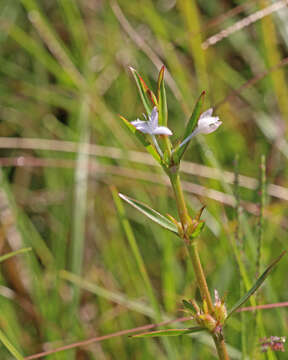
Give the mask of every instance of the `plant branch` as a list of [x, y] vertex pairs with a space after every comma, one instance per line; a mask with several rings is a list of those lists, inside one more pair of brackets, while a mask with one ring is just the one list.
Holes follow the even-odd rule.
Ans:
[[[200, 259], [196, 240], [190, 240], [187, 231], [192, 223], [192, 219], [189, 216], [185, 200], [181, 184], [178, 168], [172, 168], [168, 174], [174, 191], [177, 207], [180, 219], [182, 226], [183, 233], [181, 235], [185, 242], [188, 253], [191, 260], [200, 292], [202, 301], [206, 301], [209, 313], [212, 317], [214, 314], [214, 308], [203, 269]], [[229, 358], [223, 336], [222, 332], [218, 333], [218, 334], [210, 332], [213, 338], [215, 344], [219, 359], [224, 360], [229, 360]]]

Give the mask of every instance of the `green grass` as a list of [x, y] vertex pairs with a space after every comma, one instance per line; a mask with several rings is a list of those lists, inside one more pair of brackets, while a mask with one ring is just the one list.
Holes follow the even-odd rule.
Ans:
[[[0, 359], [16, 359], [84, 340], [183, 316], [182, 299], [199, 298], [193, 273], [179, 238], [152, 223], [117, 198], [113, 186], [120, 192], [145, 203], [162, 213], [176, 217], [177, 211], [167, 180], [152, 158], [143, 153], [144, 149], [122, 124], [119, 113], [132, 122], [144, 112], [129, 66], [134, 66], [148, 85], [156, 89], [157, 75], [163, 62], [167, 69], [165, 77], [168, 103], [168, 125], [173, 131], [172, 142], [180, 139], [196, 101], [203, 90], [207, 92], [205, 107], [216, 106], [215, 112], [224, 123], [216, 132], [190, 143], [182, 170], [187, 199], [192, 214], [196, 214], [202, 204], [206, 204], [205, 214], [206, 226], [199, 243], [200, 253], [211, 290], [215, 288], [225, 297], [230, 309], [255, 280], [259, 234], [257, 209], [261, 201], [260, 186], [252, 179], [260, 179], [262, 154], [267, 158], [267, 197], [264, 210], [261, 243], [261, 273], [287, 246], [287, 123], [287, 67], [278, 67], [287, 52], [286, 22], [288, 15], [286, 7], [244, 28], [204, 50], [201, 45], [205, 40], [253, 13], [270, 5], [271, 1], [176, 1], [134, 1], [2, 0], [0, 4], [0, 166], [0, 256], [16, 251], [18, 255], [2, 260], [0, 278]], [[84, 359], [214, 359], [213, 346], [205, 334], [194, 334], [160, 341], [153, 339], [132, 339], [125, 335], [54, 353], [44, 358], [57, 360]], [[261, 319], [252, 312], [233, 316], [225, 330], [231, 358], [244, 359], [242, 351], [253, 359], [285, 359], [285, 353], [260, 354], [258, 341], [263, 334], [281, 336], [287, 333], [287, 317], [285, 307], [260, 311]], [[286, 260], [285, 256], [262, 287], [256, 299], [258, 305], [287, 301]], [[236, 155], [238, 159], [240, 209], [235, 213], [233, 178], [223, 171], [233, 172]], [[217, 17], [244, 3], [243, 11], [231, 18]], [[161, 328], [192, 327], [191, 322], [170, 324]], [[238, 248], [235, 237], [238, 232], [243, 247]], [[203, 168], [189, 168], [194, 164], [207, 166]], [[218, 25], [210, 23], [220, 18]], [[281, 187], [269, 188], [270, 183]]]

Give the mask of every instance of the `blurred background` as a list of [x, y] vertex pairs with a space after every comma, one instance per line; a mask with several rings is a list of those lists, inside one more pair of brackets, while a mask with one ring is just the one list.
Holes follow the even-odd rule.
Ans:
[[[16, 359], [15, 351], [26, 356], [97, 336], [184, 316], [181, 299], [199, 298], [192, 271], [181, 242], [119, 200], [118, 191], [142, 201], [164, 214], [178, 215], [172, 193], [163, 172], [122, 124], [118, 113], [131, 121], [141, 116], [144, 110], [128, 66], [136, 67], [150, 88], [155, 89], [159, 69], [164, 63], [170, 127], [173, 131], [172, 142], [179, 140], [196, 101], [202, 91], [206, 91], [205, 109], [212, 107], [224, 124], [212, 135], [196, 137], [186, 153], [182, 169], [183, 186], [192, 215], [205, 205], [206, 226], [199, 241], [200, 252], [211, 290], [218, 289], [230, 308], [264, 268], [287, 247], [288, 210], [287, 166], [288, 148], [287, 137], [288, 103], [287, 71], [288, 53], [287, 1], [194, 0], [110, 0], [0, 0], [0, 247], [2, 255], [29, 246], [32, 250], [2, 262], [0, 276], [0, 341], [0, 359]], [[187, 337], [143, 340], [120, 336], [67, 351], [59, 352], [41, 358], [60, 360], [81, 359], [215, 359], [213, 346], [204, 334]], [[231, 359], [286, 359], [285, 353], [260, 353], [259, 338], [265, 336], [284, 336], [287, 332], [287, 310], [277, 305], [274, 309], [240, 313], [231, 319], [226, 334]], [[285, 257], [265, 283], [256, 299], [258, 305], [287, 301], [288, 292], [286, 272], [287, 262]], [[192, 326], [192, 322], [170, 324], [166, 327]]]

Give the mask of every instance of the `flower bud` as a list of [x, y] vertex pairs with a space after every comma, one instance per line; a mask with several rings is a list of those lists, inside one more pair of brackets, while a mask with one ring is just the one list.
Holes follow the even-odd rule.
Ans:
[[209, 331], [213, 332], [215, 329], [217, 325], [217, 321], [209, 314], [200, 314], [199, 316], [198, 314], [198, 319], [202, 321], [201, 322]]
[[223, 299], [220, 299], [220, 298], [216, 289], [214, 291], [215, 295], [214, 310], [216, 320], [222, 325], [227, 317], [227, 310]]

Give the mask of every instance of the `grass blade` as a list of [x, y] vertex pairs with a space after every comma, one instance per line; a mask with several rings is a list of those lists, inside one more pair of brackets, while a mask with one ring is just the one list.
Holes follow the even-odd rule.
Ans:
[[262, 284], [272, 270], [286, 253], [286, 251], [283, 251], [280, 256], [273, 261], [263, 273], [256, 281], [254, 284], [246, 294], [238, 301], [236, 303], [229, 311], [226, 320], [239, 308], [253, 295]]
[[33, 249], [30, 247], [28, 248], [24, 248], [11, 252], [8, 253], [0, 257], [0, 263], [14, 256], [24, 253], [31, 251]]
[[[80, 275], [82, 271], [83, 254], [85, 239], [85, 223], [87, 203], [88, 175], [89, 159], [88, 155], [89, 139], [89, 127], [90, 105], [90, 99], [87, 95], [83, 97], [79, 117], [79, 129], [80, 135], [76, 169], [75, 170], [75, 204], [73, 218], [74, 218], [73, 229], [73, 235], [71, 250], [71, 269], [73, 273]], [[79, 298], [79, 291], [77, 287], [74, 287], [74, 296], [75, 306], [77, 306]]]
[[0, 340], [9, 352], [13, 355], [15, 359], [20, 360], [24, 360], [23, 356], [18, 352], [16, 348], [12, 345], [4, 333], [0, 329]]

